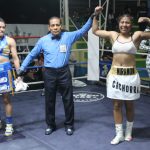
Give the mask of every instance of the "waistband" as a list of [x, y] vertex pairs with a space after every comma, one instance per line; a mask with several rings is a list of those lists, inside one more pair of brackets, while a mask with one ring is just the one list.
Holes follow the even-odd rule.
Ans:
[[4, 63], [0, 63], [0, 71], [2, 71], [11, 70], [12, 68], [12, 66], [10, 62], [6, 62]]
[[111, 73], [117, 75], [134, 75], [138, 72], [137, 71], [135, 67], [122, 67], [112, 66], [111, 69]]
[[4, 57], [9, 59], [9, 55], [5, 54], [4, 54], [0, 52], [0, 56]]
[[48, 70], [60, 71], [68, 68], [70, 66], [67, 65], [59, 68], [46, 67], [44, 68]]

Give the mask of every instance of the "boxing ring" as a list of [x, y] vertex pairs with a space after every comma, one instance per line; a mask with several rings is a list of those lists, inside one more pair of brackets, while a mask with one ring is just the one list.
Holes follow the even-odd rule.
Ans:
[[[98, 60], [99, 75], [97, 81], [88, 81], [88, 61], [87, 54], [88, 52], [87, 47], [79, 48], [73, 45], [72, 53], [76, 56], [70, 60], [69, 66], [73, 77], [73, 85], [75, 108], [75, 133], [71, 136], [67, 136], [65, 132], [64, 125], [65, 114], [62, 102], [61, 95], [57, 92], [56, 111], [56, 116], [57, 130], [49, 136], [44, 135], [46, 126], [45, 119], [45, 99], [44, 94], [42, 94], [44, 86], [41, 73], [37, 79], [35, 75], [39, 75], [44, 69], [43, 65], [39, 58], [35, 59], [33, 64], [27, 68], [26, 74], [24, 78], [25, 82], [28, 83], [29, 87], [27, 91], [15, 92], [15, 96], [11, 96], [11, 100], [13, 105], [13, 111], [14, 125], [15, 133], [10, 137], [4, 137], [5, 125], [0, 132], [0, 150], [115, 150], [132, 150], [137, 149], [148, 150], [150, 145], [150, 119], [148, 119], [150, 114], [149, 107], [150, 109], [150, 79], [146, 75], [146, 68], [138, 64], [137, 68], [141, 77], [141, 98], [135, 102], [135, 120], [133, 128], [133, 141], [120, 143], [119, 145], [109, 145], [114, 135], [113, 105], [111, 100], [106, 97], [106, 77], [111, 65], [111, 59], [110, 57]], [[32, 34], [26, 31], [21, 35], [18, 26], [14, 25], [15, 33], [11, 33], [11, 36], [16, 40], [18, 53], [21, 63], [34, 45], [30, 45], [30, 40], [37, 40], [41, 36], [33, 36], [39, 34]], [[137, 52], [137, 64], [144, 63], [144, 60], [147, 54]], [[105, 46], [101, 49], [97, 48], [98, 52], [105, 55], [106, 53], [111, 55], [111, 50]], [[0, 113], [3, 121], [5, 118], [4, 109], [2, 99], [0, 102]], [[47, 24], [44, 33], [44, 36], [47, 32]], [[116, 0], [113, 0], [113, 9], [115, 8], [114, 4]], [[89, 6], [92, 1], [89, 0]], [[65, 11], [63, 6], [62, 11]], [[139, 58], [139, 56], [144, 58]]]
[[[82, 73], [75, 73], [79, 68], [79, 71], [82, 67], [87, 69], [88, 63], [87, 61], [80, 60], [74, 61], [74, 58], [69, 64], [72, 71], [73, 79], [74, 92], [75, 112], [75, 131], [73, 135], [68, 137], [65, 133], [63, 122], [65, 117], [62, 102], [61, 97], [59, 93], [57, 94], [56, 111], [56, 116], [57, 130], [52, 135], [48, 136], [44, 134], [46, 126], [45, 121], [45, 117], [44, 96], [41, 96], [43, 89], [43, 80], [31, 81], [27, 82], [30, 88], [26, 91], [16, 92], [14, 97], [12, 95], [12, 101], [14, 109], [14, 124], [15, 132], [13, 136], [9, 137], [3, 137], [4, 129], [0, 131], [0, 149], [17, 150], [59, 150], [65, 149], [68, 150], [97, 150], [101, 149], [116, 150], [127, 150], [140, 149], [147, 150], [147, 148], [150, 144], [150, 130], [149, 123], [150, 125], [149, 115], [149, 111], [150, 103], [149, 98], [150, 94], [141, 94], [141, 99], [135, 102], [135, 122], [133, 130], [133, 136], [134, 140], [131, 142], [124, 142], [116, 146], [110, 145], [110, 141], [114, 135], [114, 131], [112, 109], [113, 111], [112, 101], [106, 97], [106, 77], [111, 65], [111, 60], [100, 60], [99, 63], [100, 72], [99, 81], [91, 81], [91, 82], [87, 80], [87, 70]], [[40, 38], [34, 36], [32, 37], [17, 37], [19, 40], [20, 51], [18, 52], [19, 58], [24, 59], [30, 51], [30, 46], [22, 43], [21, 42], [20, 38]], [[40, 70], [41, 73], [44, 65], [37, 65], [39, 60], [35, 59], [35, 64], [27, 68], [27, 72], [32, 74], [36, 73]], [[72, 53], [76, 53], [79, 57], [87, 54], [88, 50], [86, 49], [72, 49]], [[141, 84], [141, 87], [145, 89], [150, 89], [149, 82], [146, 84]], [[112, 51], [108, 49], [101, 49], [97, 51], [107, 52], [108, 54]], [[142, 68], [138, 67], [138, 71], [146, 71], [146, 68]], [[137, 55], [141, 55], [144, 57], [148, 54], [144, 53], [137, 53]], [[1, 106], [1, 113], [4, 117], [4, 111]], [[35, 85], [39, 85], [37, 89], [32, 89]], [[78, 54], [80, 53], [84, 53], [83, 55]]]

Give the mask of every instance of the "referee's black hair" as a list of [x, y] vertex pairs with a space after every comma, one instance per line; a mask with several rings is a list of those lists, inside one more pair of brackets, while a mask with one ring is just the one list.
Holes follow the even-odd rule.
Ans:
[[56, 16], [52, 16], [54, 17], [50, 17], [48, 20], [48, 24], [50, 24], [50, 20], [55, 19], [59, 19], [60, 20], [60, 24], [62, 24], [61, 18]]

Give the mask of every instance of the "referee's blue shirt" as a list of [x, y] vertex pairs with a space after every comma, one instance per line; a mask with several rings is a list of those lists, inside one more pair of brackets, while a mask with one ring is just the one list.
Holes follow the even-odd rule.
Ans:
[[43, 53], [44, 57], [44, 67], [59, 68], [60, 68], [68, 64], [71, 51], [72, 44], [77, 40], [83, 36], [90, 28], [92, 24], [92, 20], [93, 19], [89, 18], [85, 25], [80, 29], [72, 32], [63, 32], [61, 33], [61, 37], [58, 41], [58, 39], [52, 39], [52, 35], [53, 36], [51, 33], [39, 39], [35, 46], [27, 56], [23, 62], [20, 68], [23, 72], [30, 63], [38, 54]]

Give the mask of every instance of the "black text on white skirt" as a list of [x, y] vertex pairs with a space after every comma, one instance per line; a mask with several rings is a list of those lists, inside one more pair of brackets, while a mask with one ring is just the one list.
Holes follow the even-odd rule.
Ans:
[[122, 84], [118, 82], [114, 81], [113, 80], [112, 87], [113, 88], [117, 89], [123, 92], [132, 93], [139, 93], [140, 91], [140, 87], [136, 86], [126, 85], [128, 84]]

